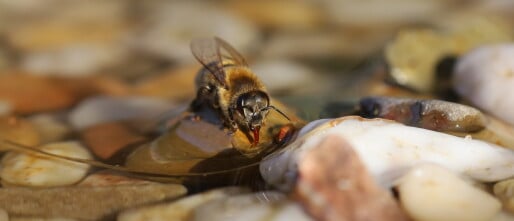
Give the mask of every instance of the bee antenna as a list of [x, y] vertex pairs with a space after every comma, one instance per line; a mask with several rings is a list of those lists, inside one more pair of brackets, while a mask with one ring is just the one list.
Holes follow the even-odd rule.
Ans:
[[289, 117], [284, 113], [275, 107], [271, 105], [268, 106], [263, 108], [262, 107], [261, 111], [265, 111], [271, 109], [275, 110], [276, 111], [283, 116], [288, 120], [291, 121]]

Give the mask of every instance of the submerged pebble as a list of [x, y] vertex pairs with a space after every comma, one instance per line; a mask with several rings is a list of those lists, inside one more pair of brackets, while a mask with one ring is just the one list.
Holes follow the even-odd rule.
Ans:
[[501, 211], [501, 204], [496, 198], [471, 184], [452, 172], [436, 165], [424, 164], [413, 168], [398, 181], [398, 191], [400, 196], [400, 200], [405, 210], [414, 220], [421, 221], [455, 220], [464, 221], [486, 221], [491, 220]]
[[453, 84], [456, 91], [462, 96], [476, 106], [509, 123], [514, 125], [514, 116], [511, 110], [514, 110], [514, 99], [508, 95], [514, 94], [514, 44], [499, 44], [497, 45], [483, 46], [465, 55], [458, 61], [454, 75]]
[[[51, 158], [45, 156], [15, 152], [10, 152], [2, 157], [0, 164], [0, 176], [4, 184], [37, 187], [49, 187], [70, 185], [78, 182], [85, 176], [89, 168], [88, 164], [74, 163], [66, 160]], [[81, 145], [77, 142], [71, 141], [66, 142], [58, 142], [45, 145], [38, 148], [43, 151], [63, 156], [84, 159], [92, 159], [90, 153]]]
[[296, 174], [299, 157], [303, 155], [305, 151], [316, 147], [320, 140], [326, 139], [327, 134], [334, 134], [347, 140], [354, 148], [367, 168], [380, 185], [387, 187], [391, 187], [396, 179], [400, 177], [412, 167], [418, 164], [429, 162], [439, 164], [457, 173], [465, 175], [477, 180], [489, 182], [502, 180], [514, 175], [514, 151], [489, 143], [468, 138], [462, 138], [442, 133], [424, 129], [406, 126], [392, 121], [380, 119], [368, 120], [355, 117], [345, 117], [337, 119], [315, 121], [305, 126], [300, 133], [299, 138], [279, 153], [270, 156], [261, 163], [260, 168], [261, 173], [267, 182], [282, 189], [290, 189], [296, 178]]

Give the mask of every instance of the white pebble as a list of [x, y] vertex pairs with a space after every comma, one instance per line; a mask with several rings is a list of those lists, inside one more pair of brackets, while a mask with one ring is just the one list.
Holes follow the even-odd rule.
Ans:
[[[75, 163], [65, 160], [38, 155], [16, 152], [13, 151], [6, 154], [2, 159], [0, 163], [0, 177], [8, 184], [15, 185], [41, 187], [47, 187], [71, 185], [81, 180], [86, 174], [89, 168], [88, 164]], [[39, 149], [46, 152], [68, 157], [84, 159], [92, 159], [91, 154], [81, 145], [78, 142], [70, 141], [66, 142], [53, 143], [42, 146]]]
[[296, 180], [297, 160], [307, 150], [314, 147], [329, 134], [335, 134], [347, 140], [359, 155], [364, 164], [380, 185], [386, 188], [392, 187], [394, 181], [403, 175], [412, 167], [422, 163], [436, 163], [457, 173], [465, 175], [477, 180], [489, 182], [502, 180], [514, 176], [514, 151], [482, 141], [463, 138], [420, 128], [406, 126], [392, 121], [380, 119], [369, 120], [357, 117], [345, 117], [340, 119], [315, 121], [302, 129], [297, 140], [291, 144], [280, 154], [271, 155], [264, 160], [260, 166], [261, 173], [267, 182], [280, 188], [286, 190], [290, 189]]
[[414, 168], [408, 172], [405, 176], [400, 179], [398, 188], [401, 202], [406, 211], [414, 220], [421, 221], [455, 220], [464, 221], [486, 221], [490, 220], [498, 214], [501, 209], [501, 202], [489, 194], [477, 188], [451, 172], [439, 166], [429, 164], [425, 164]]
[[469, 100], [474, 105], [511, 124], [514, 124], [514, 115], [511, 113], [514, 108], [514, 97], [509, 95], [514, 95], [514, 44], [502, 44], [500, 45], [484, 46], [472, 51], [459, 59], [456, 68], [453, 81], [454, 87], [457, 93]]
[[107, 97], [95, 97], [86, 100], [79, 104], [76, 108], [72, 110], [69, 116], [69, 120], [73, 128], [80, 130], [96, 124], [131, 119], [156, 119], [164, 113], [172, 109], [172, 105], [168, 102], [161, 99], [146, 97], [125, 97], [121, 98]]

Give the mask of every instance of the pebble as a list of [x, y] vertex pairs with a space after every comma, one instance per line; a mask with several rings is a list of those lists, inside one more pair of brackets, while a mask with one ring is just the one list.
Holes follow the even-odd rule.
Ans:
[[[284, 30], [298, 31], [300, 30], [305, 31], [312, 30], [318, 27], [322, 24], [322, 10], [314, 4], [309, 4], [308, 2], [280, 1], [266, 0], [268, 1], [261, 1], [257, 2], [249, 1], [235, 1], [231, 2], [226, 6], [236, 14], [253, 22], [262, 28]], [[289, 10], [282, 10], [286, 8]]]
[[0, 188], [0, 206], [10, 214], [15, 214], [21, 217], [35, 217], [58, 218], [85, 220], [109, 220], [114, 219], [115, 214], [123, 210], [142, 206], [148, 204], [155, 203], [164, 200], [171, 200], [179, 197], [185, 195], [187, 191], [184, 186], [175, 184], [146, 184], [144, 185], [125, 185], [94, 187], [78, 186], [47, 188], [22, 188], [16, 187]]
[[[128, 24], [125, 24], [126, 6], [122, 1], [111, 1], [107, 2], [97, 1], [53, 4], [46, 1], [54, 11], [50, 10], [41, 14], [35, 19], [23, 19], [31, 22], [22, 22], [6, 32], [6, 37], [13, 47], [23, 52], [20, 56], [20, 66], [24, 69], [40, 75], [63, 75], [73, 77], [95, 74], [103, 68], [109, 67], [120, 62], [126, 55], [126, 45], [123, 44], [128, 32]], [[31, 14], [22, 18], [35, 16]]]
[[400, 196], [400, 200], [405, 210], [414, 220], [425, 221], [451, 220], [468, 221], [487, 221], [498, 215], [501, 209], [501, 204], [498, 199], [471, 184], [452, 172], [439, 166], [430, 164], [425, 164], [414, 167], [398, 181], [398, 191]]
[[456, 92], [468, 100], [474, 105], [507, 122], [514, 125], [514, 116], [511, 111], [514, 107], [514, 99], [506, 95], [514, 94], [514, 44], [499, 44], [495, 45], [484, 46], [470, 52], [459, 59], [456, 68], [453, 81]]
[[0, 116], [2, 116], [9, 115], [12, 111], [13, 107], [12, 106], [9, 102], [1, 100], [0, 101]]
[[54, 79], [41, 77], [18, 73], [0, 74], [0, 101], [9, 103], [15, 113], [26, 114], [63, 109], [71, 106], [77, 102], [78, 97], [64, 85], [61, 84]]
[[[61, 120], [60, 121], [60, 116], [56, 115], [43, 113], [44, 114], [39, 114], [29, 117], [28, 121], [33, 124], [40, 136], [41, 143], [43, 144], [60, 141], [67, 136], [71, 134], [71, 130], [70, 126]], [[35, 144], [30, 146], [36, 146]]]
[[69, 121], [73, 128], [77, 130], [81, 130], [94, 125], [97, 124], [130, 119], [156, 119], [161, 115], [173, 107], [170, 103], [164, 100], [150, 97], [115, 97], [99, 96], [86, 99], [72, 109], [69, 115]]
[[238, 195], [212, 200], [201, 205], [194, 209], [191, 220], [198, 221], [223, 221], [227, 220], [238, 221], [260, 221], [264, 220], [269, 221], [290, 220], [307, 221], [314, 220], [302, 210], [301, 206], [297, 203], [288, 199], [283, 193], [271, 191], [263, 191], [265, 192], [260, 192]]
[[446, 6], [445, 1], [425, 1], [419, 0], [415, 1], [405, 0], [396, 0], [385, 2], [378, 0], [363, 1], [353, 0], [344, 0], [342, 1], [322, 1], [326, 4], [323, 5], [330, 19], [338, 24], [351, 27], [378, 28], [394, 27], [400, 25], [408, 23], [425, 22], [432, 17], [438, 15]]
[[109, 122], [95, 125], [87, 128], [80, 132], [80, 136], [83, 141], [88, 148], [93, 152], [93, 154], [101, 159], [107, 159], [123, 148], [131, 144], [138, 143], [145, 140], [145, 137], [137, 133], [129, 128], [121, 122]]
[[357, 221], [362, 220], [410, 220], [403, 211], [402, 211], [390, 192], [377, 184], [369, 173], [357, 154], [349, 144], [343, 139], [336, 135], [329, 135], [316, 146], [300, 156], [298, 164], [298, 180], [294, 192], [295, 195], [310, 214], [318, 220], [353, 220]]
[[[41, 141], [41, 137], [36, 128], [36, 126], [29, 121], [24, 119], [13, 116], [0, 116], [0, 140], [6, 140], [26, 146], [31, 146], [31, 147], [39, 145]], [[0, 146], [0, 151], [8, 149], [0, 145]]]
[[283, 190], [290, 190], [296, 179], [298, 156], [307, 150], [313, 148], [329, 134], [334, 134], [343, 138], [354, 148], [369, 171], [380, 185], [387, 188], [392, 186], [394, 182], [412, 167], [420, 163], [430, 162], [441, 165], [456, 173], [461, 174], [482, 182], [491, 182], [503, 180], [514, 175], [514, 151], [489, 143], [469, 138], [462, 138], [434, 131], [413, 127], [406, 126], [392, 121], [380, 119], [369, 120], [358, 117], [351, 116], [335, 119], [329, 119], [314, 121], [304, 127], [300, 132], [297, 140], [280, 152], [269, 156], [260, 163], [260, 170], [264, 179], [269, 183]]
[[100, 187], [120, 185], [135, 185], [152, 184], [156, 183], [146, 180], [139, 179], [123, 175], [114, 171], [108, 170], [102, 170], [104, 171], [97, 172], [89, 175], [79, 183], [78, 182], [77, 186], [93, 187]]
[[[71, 185], [78, 182], [85, 177], [90, 165], [70, 162], [60, 159], [56, 159], [18, 152], [8, 152], [2, 159], [0, 163], [0, 176], [4, 184], [9, 185], [39, 187], [50, 187]], [[91, 159], [90, 153], [81, 145], [77, 142], [71, 141], [46, 144], [38, 148], [43, 151], [64, 156], [85, 159]]]
[[164, 73], [144, 79], [136, 83], [133, 90], [134, 95], [139, 96], [148, 96], [174, 100], [185, 100], [190, 99], [196, 95], [195, 87], [194, 83], [196, 74], [202, 68], [198, 65], [190, 65], [192, 66], [187, 66], [165, 71]]
[[142, 24], [141, 35], [135, 37], [134, 42], [135, 46], [139, 49], [149, 53], [165, 57], [171, 60], [183, 63], [191, 63], [195, 61], [191, 54], [189, 45], [192, 38], [206, 38], [217, 36], [229, 42], [236, 49], [244, 55], [250, 47], [255, 45], [259, 37], [259, 33], [256, 27], [251, 23], [237, 16], [230, 12], [210, 3], [172, 2], [165, 3], [159, 2], [154, 2], [146, 5], [146, 14], [142, 15], [146, 18]]
[[[385, 47], [385, 55], [390, 71], [390, 75], [395, 82], [401, 85], [419, 92], [432, 92], [436, 90], [440, 83], [436, 71], [438, 63], [447, 56], [458, 56], [468, 52], [477, 47], [486, 44], [505, 42], [511, 41], [513, 35], [510, 25], [505, 25], [504, 21], [496, 19], [489, 19], [493, 16], [488, 16], [473, 14], [473, 15], [461, 18], [449, 17], [440, 17], [444, 22], [439, 23], [441, 31], [436, 31], [427, 28], [423, 29], [405, 29], [400, 31], [393, 40]], [[482, 27], [477, 30], [476, 27]]]
[[[289, 92], [288, 94], [304, 91], [304, 93], [310, 91], [305, 91], [305, 85], [308, 85], [315, 81], [321, 81], [318, 85], [323, 85], [321, 77], [314, 75], [314, 71], [308, 67], [299, 63], [294, 62], [290, 60], [269, 60], [267, 61], [261, 61], [251, 65], [251, 69], [267, 87], [269, 91], [275, 94], [278, 92]], [[318, 87], [309, 87], [309, 89], [315, 89]]]
[[118, 221], [137, 221], [141, 220], [164, 221], [172, 220], [179, 221], [185, 221], [190, 220], [192, 213], [198, 206], [214, 200], [226, 198], [230, 196], [249, 192], [249, 190], [239, 187], [226, 187], [228, 188], [217, 189], [189, 196], [173, 202], [153, 205], [125, 211], [119, 214], [117, 218]]
[[501, 200], [504, 208], [511, 213], [514, 213], [514, 179], [511, 178], [497, 183], [494, 185], [493, 190], [494, 194]]

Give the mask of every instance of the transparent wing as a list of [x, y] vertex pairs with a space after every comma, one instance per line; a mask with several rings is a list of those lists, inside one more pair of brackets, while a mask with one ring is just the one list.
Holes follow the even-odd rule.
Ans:
[[[246, 61], [242, 55], [234, 48], [228, 43], [222, 39], [218, 37], [214, 37], [215, 41], [217, 42], [219, 47], [225, 51], [221, 51], [220, 49], [221, 55], [225, 58], [227, 58], [235, 62], [235, 64], [243, 66], [248, 66], [247, 62]], [[227, 55], [223, 54], [223, 52], [227, 52], [229, 54]]]
[[219, 45], [217, 40], [213, 39], [195, 39], [191, 41], [190, 47], [193, 54], [196, 59], [207, 69], [212, 73], [222, 86], [226, 88], [227, 86], [225, 75], [223, 68], [223, 64]]

